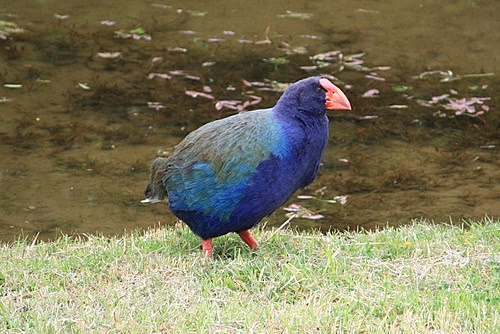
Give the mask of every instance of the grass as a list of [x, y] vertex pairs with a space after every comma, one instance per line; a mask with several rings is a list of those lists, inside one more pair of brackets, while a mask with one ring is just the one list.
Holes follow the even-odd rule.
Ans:
[[121, 237], [86, 236], [82, 238], [61, 237], [55, 242], [34, 244], [25, 240], [1, 246], [0, 257], [0, 332], [14, 333], [494, 333], [500, 329], [500, 220], [486, 217], [480, 222], [464, 222], [464, 226], [436, 225], [418, 219], [401, 228], [386, 228], [372, 232], [349, 232], [325, 234], [311, 232], [256, 230], [255, 234], [262, 247], [256, 251], [249, 251], [234, 234], [214, 240], [214, 260], [205, 260], [199, 248], [200, 240], [184, 227], [153, 229], [145, 233], [129, 233]]

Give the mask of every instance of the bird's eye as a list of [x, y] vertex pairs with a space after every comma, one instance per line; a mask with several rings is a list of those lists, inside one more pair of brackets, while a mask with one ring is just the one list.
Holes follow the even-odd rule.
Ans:
[[318, 87], [317, 87], [316, 91], [319, 93], [325, 92], [325, 90], [320, 86]]

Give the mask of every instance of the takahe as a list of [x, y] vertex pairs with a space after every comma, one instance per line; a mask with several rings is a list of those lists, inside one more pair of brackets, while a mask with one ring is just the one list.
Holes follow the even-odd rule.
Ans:
[[341, 90], [324, 77], [309, 77], [290, 85], [273, 108], [244, 112], [222, 119], [211, 122], [188, 134], [168, 158], [157, 157], [152, 163], [149, 183], [146, 188], [143, 203], [153, 203], [168, 199], [170, 210], [190, 227], [193, 232], [202, 238], [202, 251], [207, 257], [212, 257], [212, 238], [236, 231], [250, 248], [255, 249], [259, 245], [249, 231], [265, 216], [270, 214], [287, 201], [298, 188], [303, 188], [313, 181], [317, 173], [323, 153], [327, 144], [329, 131], [326, 109], [351, 110], [350, 102]]

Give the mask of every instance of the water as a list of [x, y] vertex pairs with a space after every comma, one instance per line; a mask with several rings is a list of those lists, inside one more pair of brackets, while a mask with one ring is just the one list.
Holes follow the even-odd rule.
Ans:
[[[0, 141], [0, 241], [38, 234], [40, 239], [51, 239], [62, 233], [100, 233], [109, 235], [160, 224], [168, 225], [176, 220], [164, 205], [141, 206], [149, 165], [157, 153], [169, 152], [186, 134], [209, 121], [232, 114], [235, 110], [214, 108], [217, 100], [261, 101], [247, 109], [271, 107], [281, 93], [246, 86], [242, 81], [263, 82], [267, 79], [285, 83], [323, 72], [339, 78], [355, 109], [350, 113], [331, 113], [331, 137], [317, 181], [295, 195], [310, 196], [306, 199], [292, 198], [284, 207], [296, 204], [323, 216], [322, 220], [292, 219], [292, 226], [323, 230], [398, 225], [413, 217], [425, 217], [441, 221], [499, 215], [500, 184], [498, 149], [498, 76], [500, 25], [497, 16], [500, 5], [497, 1], [330, 1], [299, 2], [277, 1], [163, 2], [153, 3], [100, 0], [71, 4], [61, 1], [5, 1], [0, 8], [0, 19], [9, 22], [8, 29], [24, 29], [24, 33], [11, 32], [0, 41]], [[483, 111], [485, 115], [448, 117], [456, 112], [443, 106], [474, 98], [492, 98], [473, 105], [475, 112]], [[334, 50], [342, 53], [327, 66], [308, 72], [299, 67], [325, 65], [310, 59], [315, 54]], [[287, 219], [283, 207], [268, 218], [268, 225], [279, 225]], [[186, 96], [186, 89], [212, 95], [214, 99]], [[428, 107], [421, 104], [445, 93], [451, 100], [443, 99]], [[348, 195], [346, 205], [328, 201], [339, 195]], [[377, 97], [361, 97], [372, 89], [378, 89]], [[375, 68], [370, 72], [358, 71], [360, 66]], [[100, 24], [104, 20], [117, 22], [113, 25]]]

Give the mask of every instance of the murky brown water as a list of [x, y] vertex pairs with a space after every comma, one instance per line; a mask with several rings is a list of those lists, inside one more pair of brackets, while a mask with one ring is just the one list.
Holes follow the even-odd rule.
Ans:
[[[291, 225], [327, 229], [397, 225], [419, 216], [440, 220], [500, 214], [498, 83], [500, 32], [499, 1], [304, 1], [200, 2], [82, 1], [79, 6], [65, 1], [17, 1], [4, 1], [0, 8], [0, 21], [13, 32], [0, 33], [0, 83], [0, 240], [6, 241], [40, 232], [40, 238], [53, 238], [60, 232], [119, 234], [125, 229], [145, 228], [159, 223], [171, 224], [175, 219], [164, 205], [145, 206], [140, 204], [151, 161], [159, 151], [169, 151], [182, 137], [204, 123], [236, 112], [227, 108], [218, 111], [213, 105], [220, 100], [256, 101], [255, 95], [263, 100], [250, 108], [271, 107], [281, 93], [246, 86], [242, 81], [261, 82], [267, 79], [285, 83], [320, 73], [333, 74], [348, 86], [344, 88], [354, 107], [353, 112], [333, 114], [330, 143], [317, 181], [297, 195], [313, 195], [316, 199], [292, 198], [288, 204], [298, 204], [324, 216], [318, 220], [294, 219]], [[461, 109], [449, 110], [444, 106], [459, 108], [474, 98], [493, 98], [471, 104], [478, 116], [443, 117]], [[338, 49], [344, 56], [341, 64], [337, 53], [327, 64], [309, 59], [312, 55]], [[279, 209], [269, 219], [269, 224], [280, 225], [285, 219], [286, 211]], [[186, 89], [212, 95], [214, 99], [186, 96]], [[347, 205], [325, 201], [338, 195], [348, 195]], [[373, 88], [379, 91], [378, 97], [362, 97]], [[324, 66], [307, 72], [301, 66]], [[113, 25], [100, 24], [104, 20], [117, 22]], [[448, 98], [431, 99], [448, 93]], [[454, 72], [429, 74], [425, 71]]]

